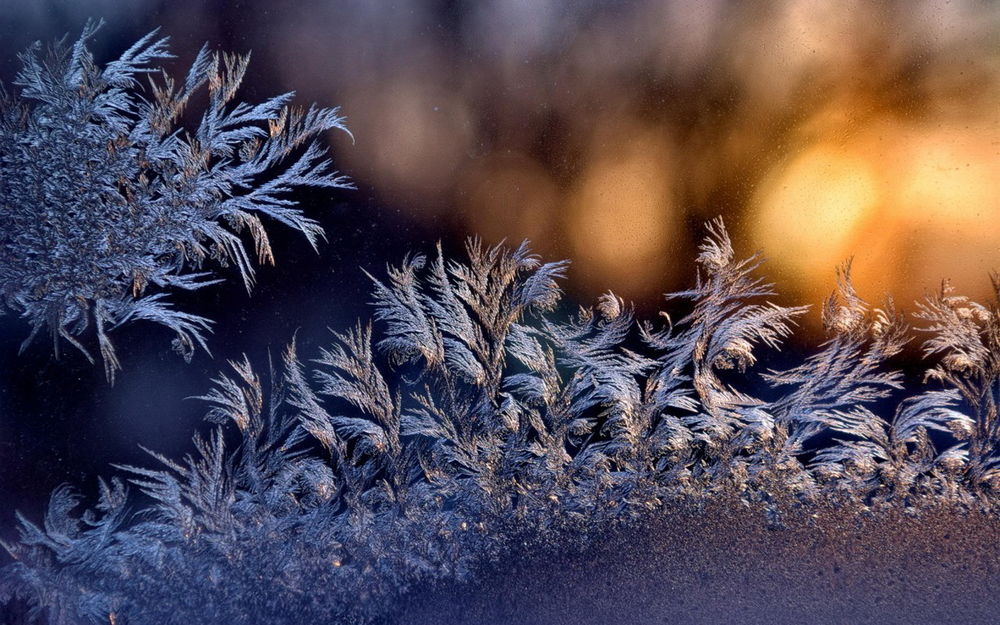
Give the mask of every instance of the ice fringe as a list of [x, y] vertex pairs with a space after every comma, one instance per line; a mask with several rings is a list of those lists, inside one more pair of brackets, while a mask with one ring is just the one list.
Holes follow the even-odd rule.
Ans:
[[[414, 255], [374, 284], [375, 321], [335, 334], [333, 344], [307, 369], [290, 345], [265, 384], [244, 358], [203, 397], [218, 428], [195, 440], [195, 454], [178, 461], [156, 455], [159, 468], [121, 467], [126, 477], [101, 482], [97, 506], [78, 514], [79, 497], [67, 486], [55, 490], [43, 526], [20, 517], [20, 541], [5, 545], [14, 560], [1, 571], [0, 600], [31, 606], [31, 616], [48, 623], [367, 623], [386, 616], [415, 583], [468, 577], [483, 561], [513, 552], [522, 539], [557, 541], [673, 505], [718, 496], [736, 497], [767, 512], [768, 522], [779, 527], [785, 507], [834, 503], [872, 514], [889, 506], [914, 512], [944, 504], [998, 513], [997, 402], [1000, 379], [1000, 330], [997, 302], [984, 306], [953, 294], [947, 286], [918, 307], [931, 388], [908, 390], [892, 362], [910, 333], [892, 305], [871, 309], [851, 287], [849, 263], [839, 271], [839, 288], [822, 309], [829, 338], [798, 367], [754, 373], [763, 349], [778, 349], [805, 310], [771, 304], [772, 288], [755, 274], [760, 258], [737, 260], [721, 220], [709, 223], [693, 289], [667, 296], [688, 301], [687, 314], [663, 327], [634, 323], [630, 307], [611, 293], [571, 316], [557, 314], [565, 263], [542, 263], [526, 249], [468, 243], [466, 263]], [[126, 480], [153, 500], [129, 512]], [[239, 444], [226, 444], [228, 427]]]
[[[324, 233], [316, 221], [304, 215], [288, 193], [302, 187], [348, 187], [348, 181], [334, 172], [317, 137], [330, 128], [346, 130], [336, 109], [289, 107], [293, 94], [287, 93], [254, 105], [234, 100], [250, 57], [213, 53], [203, 46], [183, 81], [178, 84], [154, 63], [170, 58], [166, 39], [150, 32], [101, 70], [86, 46], [101, 24], [90, 21], [72, 47], [60, 40], [42, 55], [38, 43], [19, 56], [23, 67], [13, 83], [18, 89], [12, 96], [0, 88], [0, 310], [23, 316], [33, 326], [25, 345], [45, 327], [51, 332], [57, 354], [62, 339], [92, 358], [81, 337], [92, 324], [107, 377], [112, 380], [119, 365], [108, 331], [136, 319], [162, 324], [175, 332], [174, 348], [188, 358], [197, 345], [204, 348], [209, 319], [174, 309], [166, 297], [171, 289], [194, 290], [220, 281], [211, 271], [202, 271], [207, 260], [235, 264], [248, 290], [254, 282], [254, 264], [239, 235], [249, 231], [259, 262], [274, 262], [263, 217], [300, 231], [314, 248]], [[179, 122], [190, 99], [206, 87], [209, 102], [196, 127], [187, 129]], [[142, 76], [150, 78], [147, 89], [139, 88]]]

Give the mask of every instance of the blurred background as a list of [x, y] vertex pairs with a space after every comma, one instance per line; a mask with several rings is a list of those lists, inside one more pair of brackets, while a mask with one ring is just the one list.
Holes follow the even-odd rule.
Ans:
[[[834, 266], [853, 255], [856, 286], [872, 302], [890, 293], [905, 310], [948, 277], [962, 294], [990, 298], [989, 273], [1000, 260], [1000, 3], [978, 0], [776, 0], [772, 2], [556, 0], [231, 0], [19, 0], [0, 8], [0, 76], [8, 84], [18, 69], [16, 55], [33, 41], [76, 36], [89, 16], [108, 21], [92, 44], [99, 61], [108, 61], [157, 25], [172, 41], [171, 73], [182, 74], [204, 41], [216, 49], [253, 53], [242, 96], [251, 102], [294, 89], [299, 103], [341, 107], [355, 140], [338, 132], [329, 137], [338, 168], [357, 182], [358, 191], [303, 195], [301, 201], [327, 228], [329, 240], [316, 256], [294, 236], [275, 237], [276, 268], [262, 268], [252, 298], [235, 281], [182, 300], [187, 310], [216, 319], [213, 355], [199, 354], [190, 366], [168, 352], [169, 334], [141, 326], [117, 331], [125, 371], [113, 388], [76, 353], [55, 361], [45, 340], [16, 356], [27, 327], [5, 317], [0, 332], [0, 469], [7, 469], [0, 498], [32, 511], [60, 481], [80, 482], [106, 470], [106, 462], [140, 462], [136, 442], [165, 451], [184, 450], [204, 408], [181, 397], [202, 394], [227, 359], [246, 352], [261, 362], [296, 334], [306, 358], [335, 330], [369, 314], [362, 267], [379, 276], [408, 249], [427, 251], [440, 238], [453, 253], [470, 233], [490, 241], [528, 239], [545, 259], [571, 258], [568, 294], [583, 304], [610, 288], [650, 316], [661, 304], [661, 293], [689, 286], [703, 221], [722, 214], [741, 255], [763, 250], [783, 303], [819, 303], [834, 287]], [[820, 335], [817, 309], [804, 322], [814, 339]]]

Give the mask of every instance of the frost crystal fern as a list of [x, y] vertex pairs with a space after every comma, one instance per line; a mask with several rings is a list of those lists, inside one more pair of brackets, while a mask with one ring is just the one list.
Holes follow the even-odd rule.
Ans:
[[[85, 45], [100, 25], [91, 23], [72, 47], [60, 41], [43, 54], [37, 44], [19, 56], [23, 67], [14, 82], [13, 95], [0, 90], [0, 291], [5, 308], [26, 318], [33, 328], [26, 344], [45, 327], [51, 332], [57, 350], [61, 338], [90, 356], [80, 337], [92, 324], [108, 378], [120, 367], [108, 331], [129, 321], [142, 319], [166, 325], [176, 333], [174, 347], [188, 358], [211, 324], [208, 319], [173, 309], [166, 298], [169, 289], [197, 289], [218, 281], [203, 269], [208, 259], [236, 266], [248, 290], [254, 281], [254, 265], [239, 235], [249, 231], [259, 262], [273, 261], [263, 217], [299, 230], [314, 247], [323, 232], [315, 221], [303, 215], [289, 194], [298, 187], [346, 187], [347, 181], [333, 172], [316, 137], [330, 128], [344, 128], [336, 109], [290, 109], [291, 92], [254, 105], [234, 101], [249, 58], [201, 51], [179, 85], [154, 64], [169, 57], [167, 39], [148, 34], [103, 68], [99, 68]], [[188, 130], [179, 122], [191, 97], [207, 88], [209, 104], [194, 127]]]
[[756, 506], [776, 528], [790, 506], [841, 506], [860, 512], [900, 507], [915, 513], [943, 504], [998, 514], [1000, 347], [997, 303], [985, 307], [944, 290], [919, 306], [932, 386], [912, 389], [892, 363], [910, 334], [892, 304], [873, 309], [854, 292], [847, 264], [821, 314], [829, 336], [814, 353], [788, 369], [758, 371], [758, 362], [787, 338], [805, 308], [776, 306], [772, 287], [756, 275], [760, 258], [738, 259], [721, 221], [714, 221], [700, 251], [695, 288], [667, 296], [689, 301], [688, 314], [662, 325], [635, 324], [630, 308], [611, 292], [571, 315], [558, 309], [565, 263], [542, 263], [523, 246], [511, 249], [469, 242], [467, 263], [413, 255], [374, 283], [375, 327], [362, 323], [339, 334], [308, 368], [290, 348], [267, 386], [244, 359], [205, 396], [216, 430], [195, 439], [195, 454], [178, 461], [153, 453], [159, 467], [119, 467], [152, 504], [129, 515], [125, 480], [102, 482], [96, 508], [78, 513], [80, 498], [67, 487], [56, 488], [42, 526], [20, 516], [20, 541], [5, 545], [14, 560], [0, 572], [0, 603], [20, 601], [50, 623], [367, 623], [405, 608], [399, 598], [419, 583], [467, 578], [495, 557], [519, 557], [518, 550], [589, 535], [668, 506], [718, 496]]

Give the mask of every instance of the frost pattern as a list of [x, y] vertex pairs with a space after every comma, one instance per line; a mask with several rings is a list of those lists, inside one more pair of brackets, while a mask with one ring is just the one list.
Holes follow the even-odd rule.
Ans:
[[[762, 369], [757, 361], [782, 345], [805, 308], [776, 306], [772, 287], [756, 275], [760, 257], [737, 260], [721, 220], [709, 223], [693, 289], [666, 297], [688, 302], [679, 320], [636, 324], [630, 308], [611, 292], [569, 316], [558, 308], [566, 263], [543, 263], [523, 245], [513, 250], [469, 241], [465, 263], [415, 255], [373, 282], [376, 330], [364, 323], [334, 335], [333, 343], [307, 368], [290, 345], [266, 384], [244, 358], [203, 397], [216, 430], [195, 440], [195, 454], [178, 461], [153, 453], [157, 468], [120, 466], [126, 477], [102, 482], [96, 507], [79, 514], [80, 497], [67, 486], [56, 489], [42, 527], [20, 516], [20, 541], [5, 546], [15, 560], [3, 570], [0, 599], [26, 601], [48, 623], [362, 623], [385, 617], [415, 583], [466, 578], [491, 559], [510, 554], [524, 541], [559, 541], [685, 501], [732, 495], [765, 512], [768, 523], [780, 528], [783, 509], [827, 503], [871, 514], [897, 505], [915, 514], [940, 504], [997, 513], [999, 482], [996, 403], [1000, 380], [998, 301], [986, 307], [953, 294], [948, 287], [921, 304], [916, 315], [930, 362], [926, 386], [906, 395], [905, 378], [891, 363], [911, 334], [891, 303], [875, 309], [861, 299], [851, 285], [849, 263], [839, 269], [839, 288], [822, 309], [828, 339], [800, 364], [784, 370]], [[127, 512], [126, 481], [154, 501], [136, 513]]]
[[[170, 289], [194, 290], [220, 281], [203, 268], [207, 260], [235, 265], [249, 291], [254, 279], [254, 264], [240, 236], [248, 231], [259, 262], [274, 262], [262, 216], [300, 231], [314, 248], [323, 234], [319, 224], [302, 213], [288, 193], [303, 186], [341, 188], [350, 184], [334, 172], [317, 137], [330, 128], [345, 129], [336, 109], [289, 109], [292, 92], [252, 105], [234, 100], [250, 57], [214, 53], [203, 47], [182, 82], [177, 83], [154, 64], [170, 57], [166, 39], [149, 33], [101, 70], [86, 46], [101, 24], [91, 22], [71, 47], [61, 40], [43, 54], [38, 43], [19, 56], [23, 67], [13, 83], [18, 90], [11, 96], [0, 87], [0, 292], [4, 308], [27, 319], [33, 328], [26, 344], [46, 327], [51, 333], [58, 354], [60, 338], [92, 358], [79, 337], [92, 325], [109, 380], [120, 367], [108, 331], [132, 320], [148, 320], [175, 331], [174, 348], [189, 358], [196, 345], [204, 348], [209, 319], [174, 309], [166, 298]], [[206, 89], [208, 104], [196, 126], [187, 130], [180, 122], [190, 99]], [[148, 89], [139, 86], [148, 77]]]

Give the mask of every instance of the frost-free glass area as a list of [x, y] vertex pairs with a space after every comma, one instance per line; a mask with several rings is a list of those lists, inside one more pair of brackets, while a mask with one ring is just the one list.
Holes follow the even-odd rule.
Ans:
[[562, 622], [988, 622], [996, 573], [1000, 343], [995, 269], [1000, 269], [998, 119], [1000, 11], [983, 2], [525, 2], [75, 2], [30, 0], [0, 9], [0, 384], [0, 492], [4, 556], [0, 590], [4, 623]]

